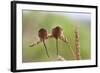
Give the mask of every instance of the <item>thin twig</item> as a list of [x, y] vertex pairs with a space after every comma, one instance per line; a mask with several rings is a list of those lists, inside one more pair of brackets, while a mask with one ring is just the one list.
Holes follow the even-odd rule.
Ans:
[[74, 59], [76, 59], [75, 53], [74, 52], [71, 46], [68, 44], [68, 46], [71, 51], [73, 55]]
[[60, 36], [59, 39], [66, 43], [68, 43], [68, 39], [66, 37], [62, 36]]
[[48, 40], [49, 38], [53, 38], [53, 35], [52, 34], [48, 34], [48, 38], [47, 36]]
[[[41, 41], [31, 43], [29, 46], [30, 47], [36, 46], [37, 45], [41, 43], [43, 41], [39, 40]], [[48, 34], [47, 39], [52, 38], [54, 37], [50, 34]], [[45, 40], [46, 40], [46, 39], [45, 38]]]
[[[60, 36], [59, 39], [66, 43], [68, 43], [68, 39], [66, 37], [62, 36]], [[53, 34], [48, 34], [48, 39], [51, 38], [55, 38], [51, 35]]]
[[33, 46], [37, 45], [43, 41], [38, 41], [38, 42], [30, 44], [29, 47], [33, 47]]

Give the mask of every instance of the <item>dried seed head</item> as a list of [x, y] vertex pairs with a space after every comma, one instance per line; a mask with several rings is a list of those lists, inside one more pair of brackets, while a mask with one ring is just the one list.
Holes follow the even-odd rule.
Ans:
[[52, 33], [53, 37], [57, 38], [56, 39], [62, 35], [63, 31], [61, 27], [58, 26], [56, 27], [53, 29], [52, 28]]
[[44, 40], [47, 39], [47, 30], [43, 28], [41, 28], [38, 33], [38, 35], [40, 39], [40, 40]]

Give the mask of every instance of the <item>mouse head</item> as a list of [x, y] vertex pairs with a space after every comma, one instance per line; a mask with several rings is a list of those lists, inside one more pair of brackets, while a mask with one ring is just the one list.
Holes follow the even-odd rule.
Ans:
[[43, 28], [41, 28], [38, 33], [38, 35], [41, 41], [45, 40], [46, 38], [47, 40], [47, 30]]
[[57, 26], [56, 27], [52, 29], [52, 33], [53, 37], [57, 39], [58, 38], [63, 34], [63, 29], [61, 27]]

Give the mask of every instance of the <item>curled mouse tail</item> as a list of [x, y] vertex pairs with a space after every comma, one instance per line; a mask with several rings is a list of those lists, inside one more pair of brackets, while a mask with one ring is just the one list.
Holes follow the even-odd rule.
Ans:
[[43, 39], [43, 44], [45, 48], [47, 56], [49, 57], [48, 51], [44, 40]]
[[56, 39], [56, 43], [57, 55], [58, 57], [58, 39]]

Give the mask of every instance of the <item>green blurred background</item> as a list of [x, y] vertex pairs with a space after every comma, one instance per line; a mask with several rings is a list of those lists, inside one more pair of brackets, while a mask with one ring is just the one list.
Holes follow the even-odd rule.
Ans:
[[[77, 25], [81, 28], [79, 28], [80, 32], [80, 48], [81, 60], [91, 59], [91, 51], [90, 53], [91, 49], [90, 45], [91, 43], [90, 38], [91, 36], [90, 31], [91, 33], [90, 29], [91, 25], [90, 21], [91, 23], [91, 14], [87, 13], [83, 13], [69, 12], [57, 12], [41, 11], [35, 11], [27, 10], [23, 10], [22, 15], [22, 34], [23, 38], [22, 42], [23, 40], [22, 57], [22, 61], [25, 62], [42, 62], [49, 61], [53, 61], [57, 60], [55, 58], [57, 57], [56, 52], [56, 42], [54, 38], [53, 38], [46, 40], [46, 43], [50, 57], [50, 58], [47, 57], [44, 46], [43, 47], [43, 43], [41, 43], [33, 47], [29, 47], [30, 44], [34, 42], [37, 42], [39, 40], [38, 35], [38, 31], [40, 28], [44, 28], [48, 30], [48, 33], [51, 33], [52, 28], [57, 27], [55, 26], [59, 26], [63, 28], [64, 32], [64, 36], [66, 36], [67, 37], [69, 41], [69, 45], [71, 46], [75, 53], [75, 28]], [[74, 58], [70, 48], [69, 48], [67, 44], [60, 40], [59, 41], [59, 55], [63, 57], [67, 60], [74, 60]]]

